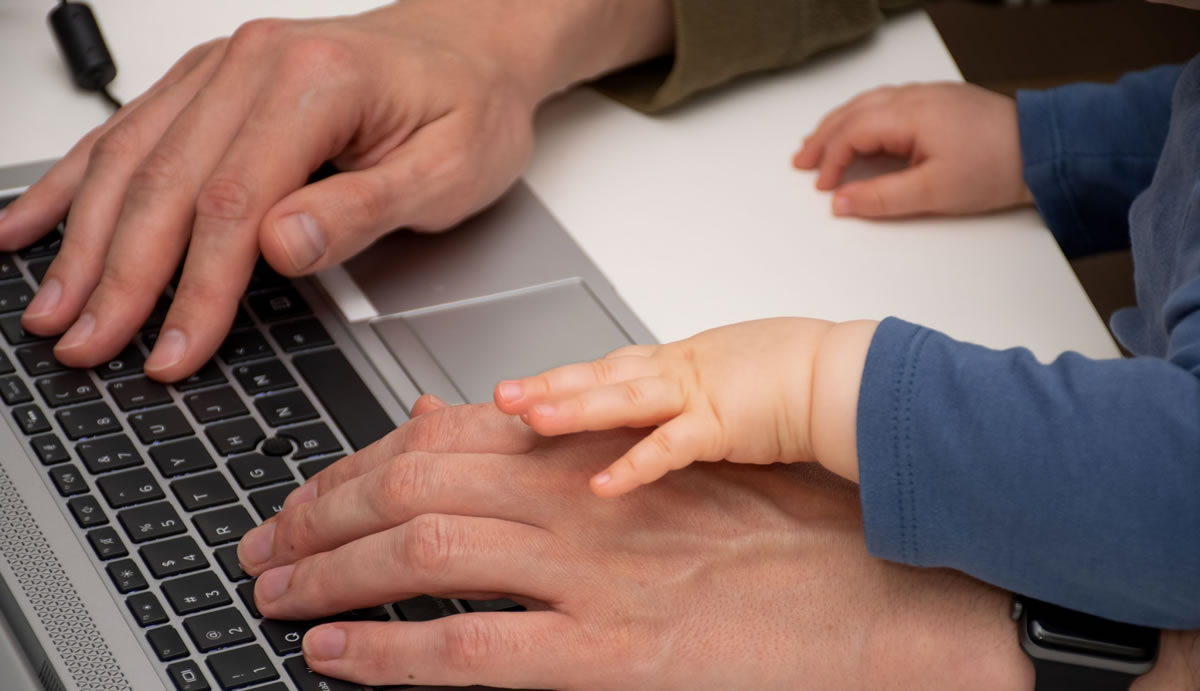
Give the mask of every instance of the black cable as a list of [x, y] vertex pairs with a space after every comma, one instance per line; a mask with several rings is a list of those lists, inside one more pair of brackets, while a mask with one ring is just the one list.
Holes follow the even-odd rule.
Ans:
[[111, 104], [114, 110], [119, 110], [123, 105], [120, 100], [113, 96], [107, 87], [103, 87], [98, 91], [108, 103]]

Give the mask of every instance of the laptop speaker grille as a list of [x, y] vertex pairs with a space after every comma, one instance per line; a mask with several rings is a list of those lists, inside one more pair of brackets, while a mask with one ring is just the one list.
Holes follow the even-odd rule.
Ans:
[[78, 687], [87, 691], [113, 691], [129, 689], [129, 684], [62, 566], [52, 551], [48, 541], [37, 525], [7, 472], [0, 466], [0, 548], [51, 641]]

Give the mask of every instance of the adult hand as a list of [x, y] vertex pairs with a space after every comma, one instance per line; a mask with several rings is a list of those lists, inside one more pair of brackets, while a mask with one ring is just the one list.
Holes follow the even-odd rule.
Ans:
[[[145, 370], [159, 380], [177, 380], [200, 367], [223, 340], [260, 250], [276, 270], [289, 276], [313, 272], [347, 258], [396, 226], [434, 232], [451, 226], [497, 198], [515, 179], [530, 153], [532, 112], [543, 97], [578, 80], [664, 51], [671, 41], [671, 13], [667, 1], [599, 0], [569, 4], [524, 0], [404, 0], [361, 15], [309, 21], [257, 20], [240, 27], [231, 38], [203, 45], [186, 54], [164, 78], [81, 141], [0, 217], [0, 249], [17, 249], [45, 233], [70, 210], [62, 247], [22, 320], [28, 331], [46, 336], [67, 331], [55, 348], [56, 358], [70, 366], [93, 366], [115, 356], [144, 322], [186, 251], [182, 279]], [[307, 176], [328, 159], [345, 172], [305, 187]]]
[[[1015, 101], [970, 84], [940, 83], [879, 88], [862, 94], [830, 113], [806, 140], [792, 162], [800, 169], [820, 169], [816, 184], [822, 190], [837, 189], [832, 206], [836, 215], [880, 218], [930, 214], [964, 214], [979, 213], [1032, 203], [1032, 196], [1024, 182]], [[857, 156], [882, 153], [909, 158], [909, 168], [840, 187], [845, 171]]]
[[417, 417], [375, 445], [322, 471], [290, 497], [282, 513], [244, 538], [238, 556], [257, 580], [257, 605], [268, 617], [310, 619], [356, 607], [396, 601], [418, 593], [452, 596], [507, 595], [532, 608], [527, 612], [461, 614], [425, 623], [361, 622], [328, 624], [313, 629], [304, 640], [305, 657], [316, 671], [362, 683], [471, 684], [558, 689], [605, 688], [837, 688], [1031, 688], [1031, 669], [1017, 647], [1015, 625], [1007, 619], [1009, 595], [949, 571], [913, 569], [876, 560], [865, 552], [855, 488], [814, 466], [766, 467], [703, 463], [618, 499], [600, 499], [586, 491], [585, 478], [627, 450], [641, 435], [626, 431], [542, 439], [518, 421], [487, 406], [440, 408], [425, 402]]

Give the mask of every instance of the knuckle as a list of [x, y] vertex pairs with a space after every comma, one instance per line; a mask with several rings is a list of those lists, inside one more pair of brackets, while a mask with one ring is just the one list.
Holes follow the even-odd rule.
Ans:
[[122, 122], [118, 123], [97, 137], [92, 148], [90, 158], [90, 163], [102, 165], [115, 161], [135, 157], [138, 149], [138, 136], [135, 126], [126, 119]]
[[672, 433], [665, 431], [665, 428], [659, 428], [650, 437], [650, 442], [654, 450], [658, 452], [663, 458], [669, 458], [673, 456], [678, 445], [675, 440]]
[[456, 430], [449, 416], [440, 411], [432, 411], [405, 423], [405, 433], [400, 436], [401, 448], [394, 449], [394, 453], [406, 453], [438, 448], [445, 445], [446, 441], [452, 438]]
[[249, 214], [253, 199], [249, 186], [235, 177], [227, 176], [216, 176], [205, 183], [196, 199], [195, 210], [197, 217], [221, 220], [245, 220]]
[[124, 262], [115, 262], [110, 258], [105, 263], [97, 292], [104, 291], [114, 293], [125, 299], [145, 293], [145, 280], [136, 267], [132, 267]]
[[306, 35], [296, 37], [288, 42], [281, 54], [284, 75], [304, 81], [317, 81], [336, 74], [341, 78], [353, 74], [354, 58], [354, 49], [339, 39], [321, 35]]
[[621, 393], [623, 398], [630, 407], [635, 408], [640, 408], [647, 403], [647, 393], [637, 381], [630, 381], [621, 384]]
[[182, 155], [176, 150], [160, 143], [141, 161], [131, 176], [126, 198], [133, 198], [140, 194], [152, 194], [168, 190], [178, 185], [181, 172], [185, 167], [185, 161]]
[[409, 567], [427, 574], [436, 574], [444, 571], [452, 559], [456, 542], [449, 520], [444, 516], [433, 514], [423, 514], [410, 521], [401, 546], [403, 553], [403, 563]]
[[243, 53], [249, 51], [257, 51], [272, 42], [288, 23], [284, 20], [267, 18], [252, 20], [243, 24], [237, 28], [229, 40], [229, 50], [233, 53]]
[[340, 192], [340, 202], [346, 206], [343, 210], [344, 215], [351, 219], [356, 219], [358, 223], [373, 223], [381, 219], [385, 210], [385, 203], [386, 193], [368, 176], [353, 176], [346, 178]]
[[614, 382], [617, 378], [617, 366], [613, 359], [596, 359], [590, 363], [591, 375], [598, 384], [608, 384]]
[[449, 620], [445, 636], [445, 661], [456, 670], [466, 672], [476, 671], [484, 667], [499, 651], [500, 646], [498, 629], [481, 616], [459, 616]]

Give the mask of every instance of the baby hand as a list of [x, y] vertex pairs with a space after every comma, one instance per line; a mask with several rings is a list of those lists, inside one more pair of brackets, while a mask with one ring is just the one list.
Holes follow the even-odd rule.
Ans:
[[[594, 362], [566, 365], [532, 377], [498, 383], [493, 397], [501, 411], [516, 414], [543, 436], [626, 427], [659, 427], [590, 481], [595, 494], [617, 496], [698, 460], [762, 464], [815, 460], [809, 425], [815, 361], [823, 339], [835, 324], [814, 319], [782, 318], [742, 323], [710, 330], [677, 342], [659, 346], [639, 345], [623, 347]], [[861, 360], [854, 385], [861, 376]]]
[[[816, 185], [821, 190], [837, 189], [833, 203], [835, 215], [883, 218], [928, 214], [962, 214], [979, 213], [1032, 203], [1032, 196], [1024, 182], [1016, 106], [1013, 99], [973, 86], [956, 82], [879, 88], [862, 94], [829, 114], [804, 143], [792, 162], [799, 169], [820, 169]], [[857, 155], [885, 154], [908, 157], [910, 166], [902, 171], [840, 186], [844, 173]]]

